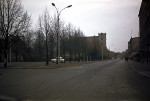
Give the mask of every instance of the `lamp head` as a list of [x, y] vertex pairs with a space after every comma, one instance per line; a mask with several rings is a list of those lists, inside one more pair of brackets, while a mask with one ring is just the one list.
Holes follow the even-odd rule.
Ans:
[[69, 6], [66, 7], [68, 8], [73, 7], [71, 6], [73, 5], [69, 5]]
[[55, 6], [54, 2], [53, 4], [52, 2], [52, 6]]

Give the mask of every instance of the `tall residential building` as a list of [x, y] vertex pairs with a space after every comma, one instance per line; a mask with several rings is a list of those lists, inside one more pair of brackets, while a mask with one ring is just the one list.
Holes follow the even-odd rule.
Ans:
[[140, 36], [139, 34], [140, 38], [140, 47], [141, 53], [142, 51], [144, 55], [143, 56], [145, 59], [146, 57], [149, 58], [150, 52], [150, 0], [142, 0], [141, 7], [139, 13], [139, 32]]

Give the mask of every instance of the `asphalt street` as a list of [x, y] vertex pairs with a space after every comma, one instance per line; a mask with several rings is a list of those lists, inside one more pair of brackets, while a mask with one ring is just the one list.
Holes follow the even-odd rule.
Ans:
[[3, 99], [9, 99], [13, 101], [150, 101], [150, 79], [144, 77], [133, 70], [128, 63], [123, 60], [108, 60], [110, 61], [97, 62], [90, 64], [88, 64], [78, 67], [51, 69], [14, 69], [2, 70], [1, 69], [2, 73], [0, 76], [0, 100]]

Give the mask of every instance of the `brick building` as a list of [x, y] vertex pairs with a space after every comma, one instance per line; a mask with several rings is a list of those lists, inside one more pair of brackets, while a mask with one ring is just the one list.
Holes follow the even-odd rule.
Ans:
[[150, 51], [150, 0], [142, 0], [141, 7], [139, 13], [139, 35], [140, 33], [139, 37], [140, 35], [140, 41], [141, 39], [140, 44], [140, 51], [143, 52], [144, 55], [141, 57], [146, 58], [147, 58], [147, 60], [149, 59]]

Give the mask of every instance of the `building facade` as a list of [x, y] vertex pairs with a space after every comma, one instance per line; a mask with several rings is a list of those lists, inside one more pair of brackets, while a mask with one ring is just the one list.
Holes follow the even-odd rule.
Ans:
[[139, 13], [139, 32], [140, 36], [139, 34], [140, 38], [140, 51], [143, 52], [143, 56], [141, 57], [146, 58], [147, 58], [147, 60], [149, 59], [150, 55], [150, 0], [142, 0], [141, 7]]
[[[98, 36], [95, 36], [85, 37], [88, 44], [88, 45], [90, 52], [89, 51], [90, 56], [92, 56], [96, 59], [101, 59], [101, 60], [110, 58], [109, 57], [109, 51], [106, 46], [106, 33], [98, 33]], [[91, 50], [92, 49], [94, 50]]]
[[140, 37], [134, 37], [136, 38], [131, 38], [129, 42], [128, 43], [128, 54], [131, 55], [140, 51]]
[[131, 38], [133, 37], [131, 37], [130, 41], [128, 43], [128, 58], [136, 61], [141, 61], [141, 57], [140, 46], [140, 37]]
[[87, 42], [91, 43], [92, 41], [97, 40], [100, 44], [102, 46], [106, 48], [106, 33], [98, 33], [98, 36], [94, 36], [86, 37]]

